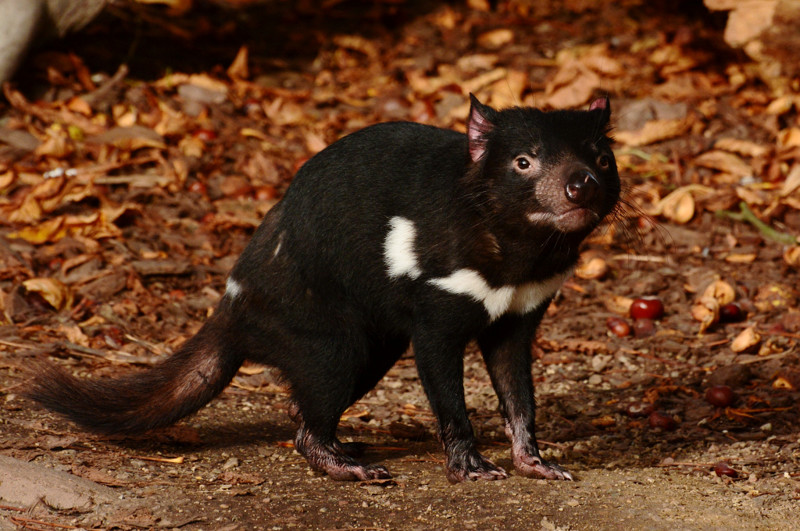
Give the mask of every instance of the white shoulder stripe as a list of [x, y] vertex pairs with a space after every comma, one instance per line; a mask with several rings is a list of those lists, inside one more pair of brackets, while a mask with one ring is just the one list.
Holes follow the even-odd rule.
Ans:
[[478, 271], [464, 268], [455, 271], [448, 276], [430, 279], [429, 283], [445, 291], [455, 294], [468, 296], [474, 300], [483, 304], [492, 321], [509, 311], [523, 315], [537, 308], [555, 294], [570, 272], [559, 274], [540, 282], [533, 282], [516, 286], [508, 285], [492, 289]]
[[477, 301], [482, 302], [492, 320], [493, 320], [505, 313], [512, 301], [514, 294], [514, 288], [509, 286], [498, 288], [491, 288], [479, 272], [469, 269], [459, 269], [445, 277], [429, 279], [429, 283], [453, 294], [466, 295]]
[[395, 278], [406, 275], [413, 279], [418, 278], [421, 274], [414, 248], [416, 237], [416, 228], [413, 222], [406, 218], [395, 216], [389, 222], [390, 229], [384, 242], [384, 258], [389, 278]]

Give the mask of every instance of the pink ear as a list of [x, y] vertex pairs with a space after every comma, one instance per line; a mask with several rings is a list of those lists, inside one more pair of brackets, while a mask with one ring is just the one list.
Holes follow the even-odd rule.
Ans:
[[609, 102], [607, 96], [602, 98], [598, 98], [593, 101], [590, 105], [589, 110], [601, 109], [607, 109], [609, 106]]
[[471, 100], [471, 107], [467, 125], [468, 143], [470, 156], [472, 161], [476, 162], [484, 156], [486, 149], [488, 140], [487, 135], [493, 130], [494, 126], [487, 115], [494, 110], [480, 103], [474, 95], [470, 94]]

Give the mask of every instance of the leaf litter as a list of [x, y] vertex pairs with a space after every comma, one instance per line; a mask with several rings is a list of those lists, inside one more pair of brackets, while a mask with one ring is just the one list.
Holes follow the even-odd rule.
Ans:
[[[146, 508], [69, 515], [38, 505], [30, 513], [37, 521], [84, 527], [208, 527], [208, 522], [285, 527], [406, 527], [411, 519], [417, 526], [522, 528], [628, 522], [642, 528], [665, 515], [682, 524], [792, 528], [783, 515], [798, 499], [800, 319], [797, 288], [800, 263], [800, 96], [790, 83], [764, 83], [748, 62], [722, 51], [722, 31], [714, 21], [643, 2], [499, 2], [494, 10], [482, 0], [463, 5], [385, 0], [363, 10], [341, 2], [266, 5], [246, 0], [213, 5], [116, 3], [82, 33], [35, 55], [18, 83], [6, 85], [0, 111], [0, 384], [3, 411], [2, 454], [70, 471], [148, 501]], [[372, 444], [366, 457], [386, 462], [399, 481], [353, 490], [312, 474], [292, 449], [286, 390], [277, 374], [248, 367], [239, 374], [233, 386], [199, 414], [160, 434], [120, 440], [90, 436], [39, 410], [19, 396], [32, 357], [49, 356], [80, 377], [107, 377], [157, 362], [196, 331], [224, 290], [225, 276], [262, 217], [284, 193], [295, 171], [311, 156], [346, 133], [379, 121], [406, 119], [463, 130], [469, 91], [495, 106], [582, 107], [597, 95], [609, 95], [618, 125], [616, 152], [626, 191], [624, 208], [588, 243], [581, 267], [550, 308], [533, 353], [544, 452], [582, 477], [577, 487], [512, 479], [502, 485], [447, 486], [430, 411], [416, 379], [412, 358], [406, 356], [377, 388], [343, 416], [342, 435]], [[470, 350], [464, 371], [468, 404], [483, 451], [510, 469], [497, 403], [478, 355]], [[605, 325], [608, 318], [630, 322], [630, 303], [643, 296], [658, 297], [667, 311], [646, 337], [613, 334]], [[711, 384], [730, 386], [741, 399], [736, 408], [717, 409], [702, 399]], [[631, 508], [588, 492], [594, 484], [625, 497], [654, 498]], [[743, 309], [743, 322], [721, 320], [720, 307], [734, 302]], [[526, 507], [526, 517], [499, 508], [497, 498]], [[713, 464], [723, 461], [738, 474], [716, 477]], [[140, 32], [139, 48], [131, 55], [124, 39]], [[652, 427], [645, 417], [670, 418], [670, 428]], [[67, 442], [37, 448], [43, 435]], [[473, 501], [454, 508], [445, 501], [456, 496]], [[648, 484], [667, 494], [662, 506]]]

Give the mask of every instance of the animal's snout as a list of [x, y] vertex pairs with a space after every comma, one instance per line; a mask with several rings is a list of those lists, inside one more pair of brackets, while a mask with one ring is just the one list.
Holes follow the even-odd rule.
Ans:
[[592, 203], [598, 195], [600, 191], [600, 184], [597, 178], [592, 172], [584, 168], [573, 172], [568, 179], [565, 185], [564, 190], [565, 196], [570, 202], [580, 206], [586, 206]]

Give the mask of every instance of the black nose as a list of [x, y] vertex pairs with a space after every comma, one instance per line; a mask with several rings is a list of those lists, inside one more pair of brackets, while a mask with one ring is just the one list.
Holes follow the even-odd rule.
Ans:
[[565, 194], [567, 199], [574, 204], [581, 206], [585, 206], [592, 202], [598, 194], [600, 189], [600, 185], [596, 177], [589, 170], [579, 170], [572, 174], [569, 178], [565, 186]]

